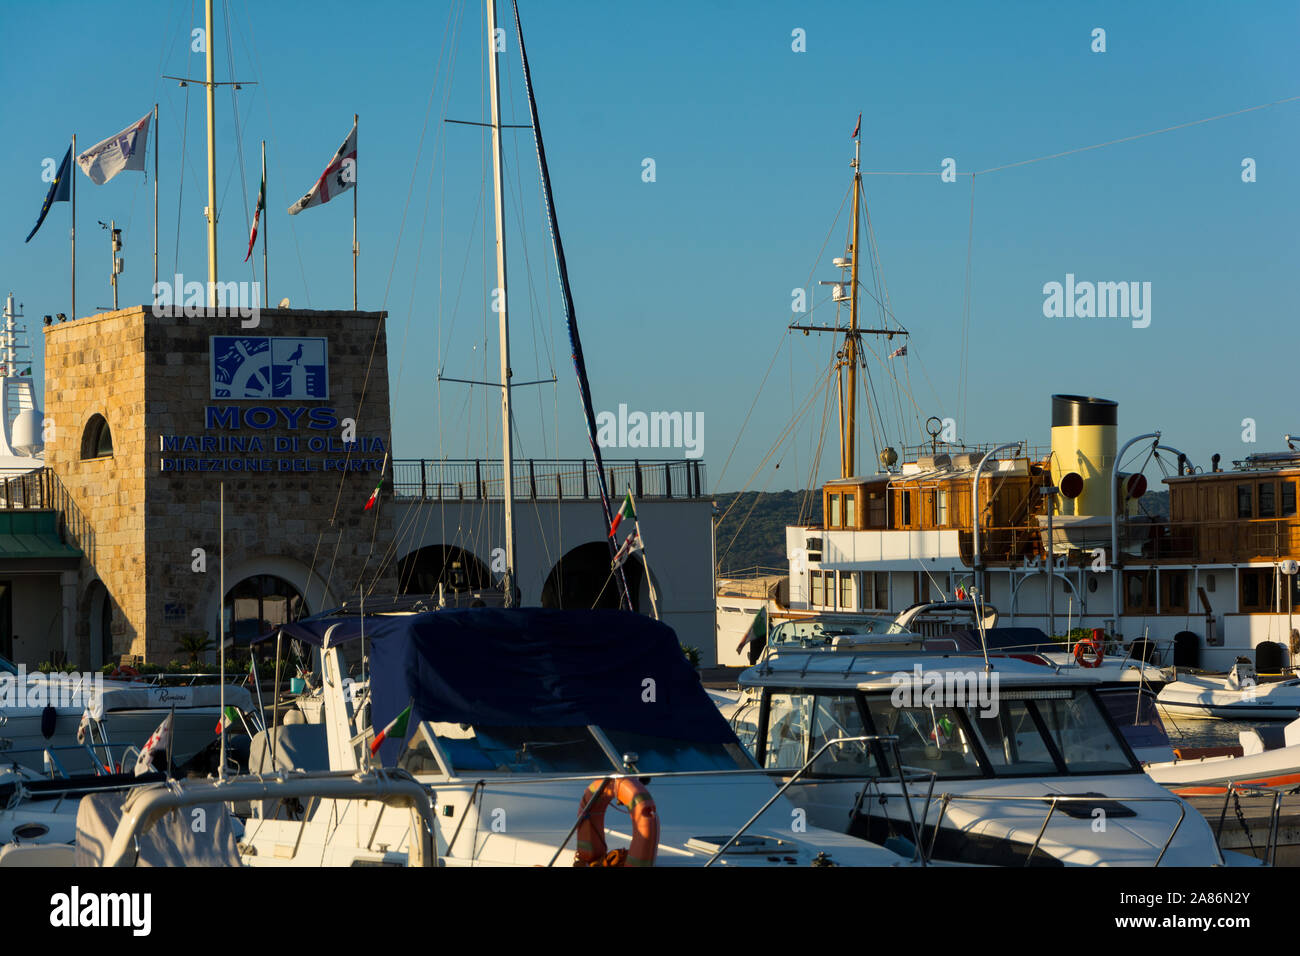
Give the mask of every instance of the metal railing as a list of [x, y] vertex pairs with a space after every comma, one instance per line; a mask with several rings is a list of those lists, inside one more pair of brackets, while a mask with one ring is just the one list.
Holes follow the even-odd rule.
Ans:
[[[1285, 558], [1300, 553], [1300, 516], [1279, 518], [1184, 521], [1121, 519], [1118, 528], [1124, 543], [1114, 565], [1153, 563], [1163, 561], [1179, 562], [1245, 563], [1252, 560]], [[1017, 525], [981, 526], [980, 548], [982, 560], [989, 563], [1017, 563], [1026, 558], [1042, 558], [1045, 554], [1045, 527], [1033, 522]], [[973, 535], [968, 529], [958, 529], [961, 560], [969, 565], [973, 563]], [[1091, 554], [1085, 551], [1070, 566], [1077, 567], [1091, 562]]]
[[[1159, 797], [1127, 796], [1119, 797], [1047, 794], [1019, 796], [996, 794], [964, 794], [942, 793], [939, 798], [940, 803], [929, 850], [926, 854], [927, 861], [933, 852], [948, 806], [955, 802], [995, 802], [1048, 803], [1048, 809], [1036, 837], [1025, 858], [1024, 866], [1029, 866], [1033, 856], [1038, 849], [1059, 803], [1083, 803], [1095, 806], [1136, 803], [1171, 803], [1177, 806], [1179, 813], [1152, 866], [1159, 867], [1186, 817], [1187, 804], [1177, 796]], [[905, 789], [899, 796], [905, 800], [909, 820], [916, 819], [910, 801], [921, 798], [908, 795]], [[932, 794], [925, 798], [926, 804], [921, 826], [924, 827], [929, 814], [929, 804], [934, 799]], [[1215, 847], [1221, 864], [1224, 860], [1216, 840]], [[934, 771], [920, 770], [919, 773], [934, 773]], [[874, 777], [871, 783], [879, 786]]]
[[47, 466], [33, 471], [3, 478], [0, 482], [0, 510], [14, 511], [23, 510], [46, 510], [58, 512], [60, 520], [60, 534], [80, 549], [93, 564], [95, 557], [95, 535], [93, 529], [58, 476]]
[[[393, 493], [396, 500], [439, 501], [494, 501], [503, 499], [504, 487], [502, 462], [482, 459], [394, 459], [393, 464]], [[707, 499], [705, 464], [699, 459], [665, 461], [639, 460], [606, 461], [604, 469], [609, 493], [615, 504], [629, 488], [636, 499]], [[511, 487], [516, 500], [599, 500], [599, 486], [595, 464], [586, 460], [515, 460]]]

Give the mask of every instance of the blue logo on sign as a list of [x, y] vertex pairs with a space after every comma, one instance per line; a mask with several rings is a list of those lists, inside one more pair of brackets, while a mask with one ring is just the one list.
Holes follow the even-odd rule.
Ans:
[[211, 368], [211, 397], [222, 399], [275, 399], [318, 400], [328, 399], [327, 347], [325, 338], [226, 336], [212, 336], [210, 342]]

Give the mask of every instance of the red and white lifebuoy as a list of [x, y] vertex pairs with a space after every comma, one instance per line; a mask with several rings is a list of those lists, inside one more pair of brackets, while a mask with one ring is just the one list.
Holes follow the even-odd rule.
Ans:
[[1074, 649], [1074, 658], [1081, 667], [1088, 668], [1095, 668], [1101, 665], [1104, 658], [1104, 643], [1096, 638], [1090, 637], [1077, 642]]

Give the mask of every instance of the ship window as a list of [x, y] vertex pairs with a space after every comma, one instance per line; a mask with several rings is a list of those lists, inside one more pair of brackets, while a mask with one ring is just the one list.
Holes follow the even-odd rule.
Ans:
[[828, 527], [841, 527], [841, 511], [840, 494], [831, 494], [829, 497], [829, 514]]
[[1161, 609], [1165, 612], [1173, 612], [1186, 613], [1188, 606], [1188, 571], [1162, 571], [1161, 578], [1163, 592]]
[[903, 526], [910, 526], [912, 522], [912, 493], [906, 489], [899, 492], [900, 498], [900, 511], [901, 509], [900, 524]]
[[[475, 738], [468, 742], [493, 769], [513, 773], [575, 773], [608, 771], [612, 763], [585, 726], [555, 727], [501, 726], [475, 726]], [[449, 750], [449, 757], [456, 767], [471, 767], [457, 754]], [[459, 747], [466, 747], [466, 741], [458, 741]]]
[[1245, 612], [1273, 611], [1276, 603], [1275, 575], [1272, 569], [1243, 569], [1241, 572], [1240, 611]]
[[1237, 514], [1238, 518], [1250, 518], [1253, 516], [1252, 505], [1252, 487], [1248, 484], [1239, 484], [1237, 487]]
[[875, 579], [874, 587], [875, 599], [874, 607], [878, 609], [883, 610], [888, 610], [890, 606], [889, 588], [890, 580], [888, 572], [878, 572], [874, 575]]
[[[975, 750], [967, 736], [957, 712], [954, 707], [896, 706], [890, 696], [868, 696], [868, 707], [876, 735], [898, 735], [898, 749], [902, 764], [909, 770], [934, 771], [942, 778], [978, 777], [981, 773]], [[904, 701], [909, 690], [918, 701], [929, 688], [905, 684], [902, 688]], [[891, 748], [885, 748], [891, 773], [897, 772], [893, 765]]]
[[1130, 571], [1125, 573], [1125, 579], [1124, 583], [1126, 610], [1137, 612], [1153, 612], [1155, 608], [1155, 576], [1153, 571]]
[[805, 544], [805, 549], [807, 553], [807, 559], [811, 561], [821, 561], [823, 544], [822, 538], [807, 538]]
[[855, 587], [854, 574], [841, 572], [839, 575], [839, 608], [842, 610], [849, 610], [853, 609], [853, 595]]
[[1108, 726], [1094, 699], [1084, 692], [1071, 699], [1045, 699], [1032, 701], [1051, 739], [1064, 759], [1069, 773], [1092, 773], [1132, 769], [1132, 764], [1121, 741]]
[[800, 767], [806, 762], [805, 751], [807, 732], [810, 723], [812, 696], [781, 693], [772, 693], [769, 698], [766, 738], [763, 742], [763, 766], [770, 768]]
[[1271, 482], [1263, 482], [1258, 485], [1258, 517], [1263, 518], [1276, 517], [1275, 485]]
[[855, 494], [848, 493], [844, 495], [844, 526], [850, 528], [856, 527], [856, 519]]
[[883, 528], [887, 526], [886, 500], [884, 492], [871, 492], [868, 497], [868, 526], [875, 528]]
[[113, 451], [111, 432], [107, 423], [103, 416], [95, 414], [88, 422], [83, 433], [80, 459], [85, 460], [107, 457], [112, 457]]
[[[854, 696], [845, 694], [832, 696], [819, 695], [815, 698], [812, 716], [812, 735], [810, 755], [814, 754], [829, 741], [847, 737], [859, 737], [865, 735], [861, 714]], [[860, 741], [830, 746], [815, 760], [810, 770], [812, 774], [861, 778], [878, 774], [878, 766], [872, 758], [870, 742]]]
[[977, 708], [970, 708], [968, 712], [980, 742], [997, 775], [1042, 774], [1054, 775], [1057, 771], [1056, 764], [1040, 734], [1025, 701], [1008, 701], [994, 713], [988, 716]]
[[935, 495], [936, 507], [935, 519], [934, 523], [936, 527], [943, 527], [949, 525], [949, 491], [945, 490], [938, 490]]
[[1292, 480], [1285, 480], [1281, 482], [1281, 517], [1292, 517], [1296, 516], [1296, 483]]
[[814, 606], [821, 606], [825, 604], [825, 595], [823, 573], [819, 571], [810, 571], [811, 579], [811, 592], [810, 603]]

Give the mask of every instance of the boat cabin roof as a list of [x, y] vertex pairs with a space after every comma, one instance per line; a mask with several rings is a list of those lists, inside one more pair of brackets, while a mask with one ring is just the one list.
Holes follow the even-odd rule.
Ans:
[[[886, 652], [843, 654], [830, 654], [813, 649], [783, 651], [741, 673], [737, 682], [743, 687], [790, 687], [853, 688], [867, 692], [891, 691], [900, 686], [925, 684], [929, 675], [966, 680], [984, 673], [985, 663], [982, 655], [920, 654], [892, 655]], [[1000, 687], [1062, 689], [1096, 684], [1071, 675], [1057, 672], [1054, 668], [1013, 658], [990, 658], [989, 663]]]

